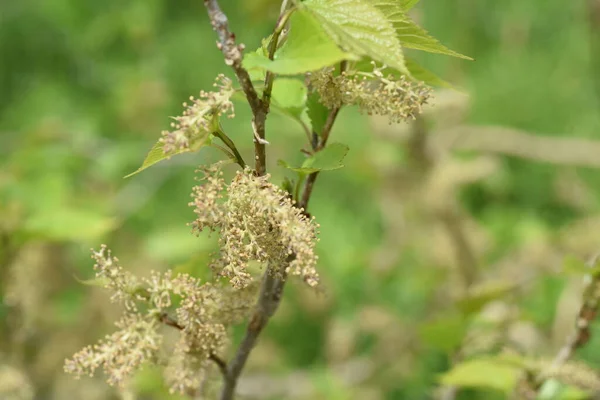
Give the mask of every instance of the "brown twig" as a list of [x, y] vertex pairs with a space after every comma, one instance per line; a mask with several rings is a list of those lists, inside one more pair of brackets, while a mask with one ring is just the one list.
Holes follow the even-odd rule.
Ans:
[[591, 333], [590, 328], [597, 316], [600, 306], [600, 276], [598, 273], [598, 263], [600, 260], [600, 254], [596, 254], [586, 265], [590, 268], [590, 273], [584, 276], [585, 284], [582, 294], [582, 303], [578, 311], [573, 331], [566, 339], [563, 345], [557, 353], [554, 359], [548, 368], [539, 373], [533, 373], [529, 371], [525, 373], [516, 386], [514, 395], [519, 398], [536, 399], [539, 391], [546, 380], [550, 377], [558, 370], [568, 363], [576, 351], [586, 345], [591, 340]]
[[600, 305], [600, 277], [597, 270], [598, 262], [600, 255], [596, 255], [587, 265], [592, 270], [589, 275], [585, 275], [585, 286], [582, 296], [582, 303], [577, 316], [574, 331], [567, 339], [553, 361], [551, 368], [553, 369], [558, 368], [566, 363], [572, 356], [575, 351], [588, 343], [591, 337], [590, 326], [596, 318]]
[[159, 320], [166, 325], [175, 328], [179, 330], [184, 330], [183, 326], [180, 325], [166, 313], [162, 313], [159, 317]]
[[209, 359], [212, 361], [216, 364], [224, 377], [227, 376], [227, 370], [228, 372], [227, 364], [224, 360], [215, 354], [210, 352]]
[[[282, 10], [268, 46], [268, 59], [273, 60], [278, 46], [279, 38], [293, 10], [287, 10], [285, 2], [282, 6]], [[269, 112], [271, 96], [275, 75], [272, 71], [267, 71], [265, 77], [264, 89], [263, 93], [262, 102], [266, 113]]]
[[[317, 152], [321, 150], [326, 146], [328, 139], [341, 107], [334, 107], [329, 113], [319, 138], [316, 132], [313, 132], [312, 144], [313, 152]], [[305, 210], [307, 210], [308, 205], [316, 179], [317, 179], [319, 173], [318, 171], [308, 175], [304, 188], [303, 196], [299, 203], [299, 207]], [[340, 65], [340, 71], [343, 72], [347, 67], [346, 61], [342, 61]]]
[[[313, 144], [312, 142], [314, 152], [319, 151], [324, 148], [327, 142], [330, 133], [334, 123], [340, 110], [340, 107], [332, 109], [329, 114], [321, 134], [321, 140], [319, 141], [317, 135], [312, 136], [318, 140], [313, 140]], [[319, 172], [315, 172], [308, 175], [305, 183], [304, 190], [302, 198], [299, 203], [299, 207], [303, 208], [305, 210], [307, 209], [309, 200], [312, 194], [313, 187], [316, 180], [318, 176]]]
[[234, 357], [229, 364], [227, 370], [225, 377], [225, 383], [221, 395], [221, 400], [229, 400], [233, 399], [238, 380], [250, 354], [256, 343], [258, 337], [276, 311], [281, 301], [286, 278], [285, 271], [285, 265], [281, 265], [279, 269], [274, 271], [270, 266], [264, 274], [259, 296], [256, 306], [247, 328], [245, 336], [240, 344]]
[[[600, 154], [600, 141], [583, 138], [576, 138], [569, 134], [552, 136], [545, 134], [533, 133], [516, 129], [498, 126], [488, 126], [462, 125], [457, 127], [437, 129], [431, 133], [431, 141], [434, 146], [442, 150], [461, 150], [472, 151], [516, 157], [538, 162], [542, 162], [559, 165], [595, 168], [600, 168], [600, 158], [596, 155]], [[389, 126], [378, 123], [375, 127], [381, 137], [392, 141], [405, 142], [410, 132], [401, 130], [396, 126]]]
[[[238, 380], [250, 354], [255, 345], [260, 334], [276, 311], [281, 301], [286, 280], [285, 269], [288, 263], [293, 261], [293, 255], [287, 260], [285, 265], [275, 266], [269, 266], [264, 274], [260, 292], [255, 311], [250, 319], [245, 335], [236, 352], [235, 356], [228, 365], [225, 381], [220, 400], [229, 400], [233, 399]], [[336, 118], [339, 112], [339, 108], [331, 111], [323, 130], [321, 142], [318, 148], [322, 149], [326, 143]], [[306, 209], [312, 191], [312, 187], [316, 178], [316, 174], [311, 174], [309, 177], [313, 176], [310, 186], [305, 186], [305, 191], [302, 200], [298, 205], [301, 208]]]
[[218, 37], [217, 46], [222, 52], [227, 65], [231, 66], [244, 92], [253, 114], [252, 125], [255, 147], [255, 168], [257, 175], [261, 176], [266, 173], [265, 130], [265, 124], [268, 111], [253, 85], [249, 74], [246, 69], [242, 67], [242, 52], [245, 46], [236, 44], [235, 39], [235, 35], [229, 30], [227, 17], [222, 11], [217, 0], [204, 0], [204, 4], [207, 9], [210, 21]]
[[[225, 378], [227, 375], [227, 363], [220, 357], [213, 353], [209, 353], [209, 359], [215, 363]], [[166, 325], [172, 327], [181, 331], [185, 328], [179, 324], [172, 318], [166, 313], [162, 313], [159, 317], [159, 320]]]
[[[265, 87], [263, 91], [262, 99], [259, 98], [248, 73], [242, 66], [242, 54], [243, 46], [235, 44], [235, 35], [229, 31], [227, 18], [220, 8], [216, 0], [204, 0], [213, 27], [219, 37], [218, 46], [224, 54], [226, 64], [232, 67], [245, 94], [253, 114], [252, 126], [254, 135], [255, 159], [255, 171], [258, 176], [266, 174], [266, 156], [265, 145], [269, 142], [265, 141], [265, 125], [270, 106], [271, 94], [275, 75], [268, 71], [265, 78]], [[221, 395], [221, 400], [229, 400], [233, 399], [238, 379], [255, 344], [258, 337], [280, 304], [285, 283], [285, 265], [268, 266], [264, 274], [259, 296], [254, 313], [251, 318], [244, 337], [229, 365], [219, 364], [223, 372], [225, 381]], [[269, 58], [273, 60], [279, 38], [292, 11], [287, 11], [287, 0], [282, 3], [282, 10], [268, 47]]]

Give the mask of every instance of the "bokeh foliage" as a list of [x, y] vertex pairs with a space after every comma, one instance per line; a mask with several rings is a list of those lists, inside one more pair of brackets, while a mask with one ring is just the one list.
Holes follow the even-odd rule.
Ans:
[[[551, 359], [573, 322], [581, 275], [561, 273], [565, 256], [583, 260], [600, 249], [598, 204], [600, 185], [597, 169], [560, 166], [511, 157], [489, 159], [475, 151], [453, 154], [450, 161], [433, 158], [440, 185], [422, 183], [431, 170], [396, 133], [408, 129], [383, 127], [350, 109], [343, 112], [333, 134], [350, 148], [344, 168], [323, 174], [309, 206], [321, 225], [320, 269], [326, 292], [320, 296], [304, 288], [290, 285], [281, 309], [250, 361], [246, 391], [251, 398], [262, 384], [274, 388], [273, 398], [291, 398], [296, 386], [304, 388], [298, 398], [414, 399], [429, 398], [467, 332], [489, 341], [501, 324], [526, 353]], [[84, 399], [117, 398], [118, 394], [98, 380], [73, 381], [62, 374], [62, 359], [108, 332], [115, 315], [104, 293], [76, 281], [92, 276], [89, 247], [108, 243], [126, 267], [139, 273], [170, 267], [203, 276], [215, 239], [192, 236], [186, 224], [194, 218], [187, 205], [196, 165], [219, 157], [213, 148], [175, 159], [126, 180], [121, 178], [135, 169], [185, 99], [210, 85], [217, 74], [226, 70], [200, 1], [132, 0], [124, 1], [26, 0], [1, 3], [0, 24], [0, 273], [1, 282], [0, 327], [0, 385], [23, 387], [22, 398], [62, 399], [77, 392]], [[466, 0], [442, 2], [424, 0], [414, 11], [415, 19], [450, 47], [477, 59], [473, 62], [407, 51], [409, 55], [472, 96], [469, 104], [450, 114], [461, 123], [504, 126], [546, 135], [600, 139], [599, 19], [593, 18], [591, 2]], [[490, 283], [481, 296], [463, 297], [455, 246], [438, 211], [457, 198], [458, 218], [477, 260], [482, 280]], [[277, 1], [221, 1], [237, 35], [250, 49], [258, 47], [278, 13]], [[287, 172], [277, 166], [277, 158], [300, 161], [304, 133], [282, 115], [269, 116], [270, 170], [278, 183]], [[150, 368], [130, 388], [142, 398], [171, 399]], [[248, 112], [241, 102], [226, 129], [239, 143], [249, 143]], [[599, 340], [595, 340], [578, 355], [593, 367], [600, 366]], [[488, 399], [493, 392], [476, 388], [459, 394], [464, 399]], [[426, 121], [430, 130], [442, 129], [447, 122], [434, 113]], [[493, 345], [480, 344], [483, 354], [499, 352]], [[461, 182], [450, 190], [442, 182]], [[252, 158], [250, 145], [241, 151]], [[520, 284], [516, 290], [505, 282]]]

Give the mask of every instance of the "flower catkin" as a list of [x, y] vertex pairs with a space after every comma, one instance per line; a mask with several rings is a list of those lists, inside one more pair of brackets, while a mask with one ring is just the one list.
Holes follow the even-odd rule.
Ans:
[[318, 225], [304, 214], [302, 209], [296, 208], [286, 192], [269, 182], [269, 175], [257, 177], [248, 169], [237, 174], [228, 186], [224, 183], [218, 164], [203, 169], [203, 184], [196, 186], [192, 194], [194, 200], [190, 203], [198, 218], [191, 224], [197, 232], [207, 229], [220, 231], [219, 245], [220, 249], [220, 257], [214, 264], [220, 275], [227, 277], [235, 288], [243, 288], [253, 280], [247, 270], [248, 262], [253, 261], [275, 265], [284, 265], [286, 274], [301, 276], [308, 285], [315, 286], [318, 282], [318, 275], [315, 268], [318, 257], [315, 253]]
[[[123, 385], [146, 361], [167, 365], [165, 375], [172, 391], [184, 393], [198, 387], [200, 379], [212, 365], [209, 361], [212, 355], [220, 353], [227, 342], [227, 327], [240, 322], [250, 314], [258, 285], [250, 285], [242, 290], [235, 290], [227, 286], [218, 286], [185, 274], [174, 275], [171, 271], [160, 273], [152, 271], [149, 277], [139, 279], [121, 267], [117, 259], [104, 244], [98, 251], [92, 251], [92, 257], [96, 262], [95, 266], [97, 282], [112, 294], [111, 299], [125, 305], [124, 314], [116, 325], [120, 329], [92, 346], [87, 346], [65, 362], [65, 371], [79, 377], [93, 374], [99, 367], [104, 370], [108, 383], [112, 385]], [[164, 322], [179, 331], [179, 339], [173, 349], [164, 352], [162, 327]]]
[[136, 295], [136, 289], [139, 284], [138, 278], [122, 268], [117, 257], [113, 257], [111, 252], [106, 245], [102, 245], [98, 251], [92, 250], [92, 259], [96, 260], [93, 268], [96, 272], [96, 280], [111, 292], [111, 301], [124, 304], [127, 309], [132, 312], [136, 312], [136, 300], [139, 300]]
[[138, 314], [127, 314], [115, 324], [120, 329], [95, 345], [86, 347], [65, 362], [65, 371], [79, 377], [86, 374], [92, 376], [94, 371], [102, 366], [107, 377], [108, 383], [112, 385], [122, 385], [131, 374], [139, 369], [142, 364], [153, 359], [160, 347], [162, 336], [157, 333], [158, 321], [154, 320], [149, 320]]
[[384, 75], [385, 66], [379, 68], [373, 65], [373, 72], [348, 71], [336, 76], [332, 67], [328, 67], [312, 73], [308, 76], [310, 84], [318, 93], [323, 104], [330, 109], [338, 108], [344, 105], [357, 105], [360, 111], [370, 115], [388, 115], [390, 123], [394, 123], [413, 119], [422, 112], [422, 106], [426, 104], [431, 96], [431, 90], [421, 83], [415, 84], [404, 76], [397, 78], [390, 74]]
[[224, 114], [228, 114], [231, 119], [234, 115], [234, 106], [230, 99], [234, 92], [232, 81], [220, 73], [213, 85], [219, 89], [217, 92], [209, 92], [201, 91], [198, 98], [190, 97], [190, 103], [183, 102], [184, 111], [181, 116], [174, 117], [174, 121], [171, 125], [172, 131], [163, 131], [160, 141], [163, 145], [162, 149], [165, 155], [171, 155], [182, 152], [199, 145], [208, 139], [212, 129], [211, 124]]

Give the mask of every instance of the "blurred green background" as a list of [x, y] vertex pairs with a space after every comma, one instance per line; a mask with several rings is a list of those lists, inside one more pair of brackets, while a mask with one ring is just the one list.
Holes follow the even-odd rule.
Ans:
[[[551, 140], [563, 137], [600, 140], [600, 6], [597, 1], [521, 0], [458, 0], [450, 2], [423, 0], [414, 11], [414, 18], [449, 47], [477, 59], [473, 62], [432, 55], [414, 54], [423, 64], [468, 93], [443, 92], [424, 118], [424, 132], [411, 125], [392, 127], [348, 109], [343, 111], [331, 139], [350, 145], [345, 168], [320, 175], [309, 209], [321, 225], [320, 264], [324, 293], [318, 294], [297, 284], [287, 286], [284, 303], [254, 351], [241, 386], [243, 398], [354, 399], [426, 399], [436, 397], [441, 375], [458, 361], [507, 349], [521, 354], [552, 358], [571, 328], [579, 294], [580, 274], [563, 272], [600, 249], [600, 177], [598, 170]], [[171, 267], [202, 274], [215, 244], [214, 238], [192, 236], [186, 223], [194, 219], [188, 204], [196, 166], [221, 157], [213, 148], [169, 160], [126, 180], [122, 177], [136, 169], [184, 100], [202, 89], [208, 90], [218, 72], [230, 73], [217, 49], [202, 1], [132, 0], [0, 0], [0, 393], [0, 399], [176, 399], [159, 382], [157, 370], [146, 368], [125, 392], [104, 385], [102, 376], [76, 381], [62, 372], [63, 359], [109, 332], [118, 313], [104, 292], [77, 282], [93, 275], [89, 249], [106, 242], [129, 270], [142, 274]], [[560, 153], [572, 161], [559, 164], [513, 157], [491, 147], [458, 151], [462, 137], [443, 147], [444, 128], [478, 127], [502, 126], [545, 136], [551, 145], [538, 149], [547, 156]], [[252, 50], [268, 34], [278, 13], [277, 0], [221, 0], [239, 40]], [[277, 159], [300, 160], [305, 134], [293, 123], [274, 113], [268, 118], [269, 168], [276, 182], [281, 182], [286, 172], [276, 166]], [[226, 130], [251, 160], [249, 109], [242, 103], [236, 105], [236, 119], [226, 122]], [[502, 389], [461, 389], [456, 399], [506, 398]], [[575, 356], [600, 367], [600, 340], [595, 340]], [[526, 149], [530, 141], [508, 145]], [[581, 142], [589, 150], [600, 144]]]

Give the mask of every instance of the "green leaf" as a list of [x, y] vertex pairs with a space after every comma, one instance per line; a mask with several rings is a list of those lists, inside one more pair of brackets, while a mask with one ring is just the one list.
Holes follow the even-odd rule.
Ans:
[[306, 170], [301, 167], [294, 167], [285, 161], [286, 160], [279, 159], [277, 162], [278, 165], [284, 168], [297, 172], [301, 175], [305, 175], [317, 171], [310, 170]]
[[319, 135], [321, 135], [324, 126], [326, 122], [330, 112], [328, 108], [323, 105], [320, 101], [319, 94], [315, 92], [308, 95], [307, 106], [307, 114], [310, 120], [313, 131]]
[[467, 328], [467, 321], [463, 315], [459, 314], [452, 314], [454, 315], [443, 316], [428, 322], [422, 325], [419, 330], [421, 339], [427, 344], [435, 348], [448, 352], [455, 350], [460, 345], [464, 338]]
[[282, 185], [282, 189], [288, 193], [293, 195], [294, 193], [294, 182], [287, 177], [285, 177], [283, 182]]
[[590, 394], [571, 386], [566, 385], [555, 379], [549, 379], [542, 384], [538, 392], [536, 399], [539, 400], [584, 400], [590, 398]]
[[600, 266], [597, 262], [595, 265], [589, 265], [580, 259], [576, 257], [567, 255], [564, 260], [563, 265], [562, 271], [566, 274], [583, 275], [589, 274], [593, 276], [597, 276], [600, 272]]
[[400, 4], [404, 11], [408, 11], [416, 5], [420, 0], [398, 0]]
[[559, 400], [586, 400], [591, 398], [591, 394], [589, 391], [585, 391], [576, 387], [570, 386], [567, 385], [564, 389], [560, 394]]
[[267, 56], [259, 52], [249, 53], [245, 56], [243, 64], [245, 68], [250, 69], [262, 68], [283, 75], [293, 75], [316, 70], [335, 64], [343, 60], [349, 60], [358, 59], [355, 55], [342, 51], [335, 42], [328, 35], [315, 17], [303, 9], [298, 9], [290, 18], [290, 32], [284, 45], [275, 54], [274, 60], [270, 60]]
[[302, 168], [308, 168], [320, 171], [329, 170], [333, 170], [341, 168], [344, 166], [342, 162], [349, 150], [348, 146], [341, 143], [332, 143], [321, 150], [303, 162]]
[[375, 0], [371, 3], [383, 13], [392, 24], [403, 47], [434, 53], [448, 55], [465, 59], [472, 60], [471, 58], [449, 49], [429, 34], [426, 30], [419, 26], [406, 14], [406, 10], [401, 3], [396, 0]]
[[441, 376], [441, 383], [445, 385], [472, 388], [485, 388], [498, 390], [507, 393], [511, 393], [521, 373], [521, 369], [514, 363], [506, 361], [499, 357], [485, 357], [471, 360], [460, 363]]
[[274, 81], [272, 92], [272, 100], [275, 105], [288, 112], [296, 117], [300, 116], [305, 107], [307, 99], [307, 89], [304, 83], [298, 79], [286, 78], [279, 78]]
[[[266, 76], [266, 72], [264, 68], [260, 67], [254, 67], [252, 68], [247, 68], [249, 74], [252, 81], [264, 82]], [[261, 47], [260, 47], [254, 52], [257, 56], [262, 57], [268, 58], [268, 45], [272, 37], [272, 34], [267, 37], [262, 39], [261, 43]], [[242, 94], [244, 100], [246, 100], [245, 96]]]
[[[266, 76], [266, 72], [264, 68], [257, 66], [252, 67], [246, 67], [249, 74], [251, 81], [256, 82], [264, 82]], [[260, 48], [254, 53], [250, 53], [246, 54], [245, 59], [254, 57], [263, 58], [268, 58], [262, 53], [262, 48]]]
[[449, 83], [440, 78], [432, 72], [426, 69], [417, 63], [412, 59], [407, 57], [405, 60], [406, 61], [406, 65], [411, 75], [414, 80], [421, 81], [430, 86], [433, 86], [449, 88], [453, 88], [453, 86]]
[[297, 168], [291, 166], [283, 160], [279, 160], [278, 164], [283, 167], [302, 174], [308, 174], [320, 171], [335, 170], [343, 167], [342, 161], [349, 150], [348, 146], [340, 143], [332, 143], [313, 155], [313, 156], [305, 160], [301, 167]]
[[563, 265], [562, 272], [569, 274], [584, 275], [590, 272], [589, 268], [586, 265], [582, 260], [576, 257], [569, 255], [567, 255], [563, 261]]
[[505, 281], [493, 281], [480, 284], [470, 289], [468, 294], [457, 301], [458, 308], [466, 315], [478, 312], [487, 304], [490, 302], [501, 298], [516, 288], [516, 283]]
[[387, 16], [370, 1], [362, 0], [307, 0], [301, 4], [318, 17], [322, 25], [330, 36], [345, 50], [358, 55], [370, 57], [375, 60], [398, 70], [407, 75], [410, 74], [406, 68], [400, 41], [397, 36], [394, 26]]
[[155, 164], [168, 157], [164, 154], [163, 148], [163, 144], [159, 141], [157, 141], [148, 153], [141, 166], [135, 171], [125, 176], [124, 178], [128, 178]]
[[197, 151], [206, 145], [210, 144], [212, 136], [209, 132], [191, 139], [189, 148], [174, 151], [166, 155], [163, 150], [163, 145], [160, 140], [156, 142], [148, 153], [141, 166], [135, 171], [125, 176], [124, 178], [128, 178], [136, 174], [163, 160], [168, 159], [173, 156], [184, 153]]
[[[419, 65], [413, 58], [405, 57], [406, 66], [410, 74], [410, 76], [414, 81], [421, 82], [421, 81], [430, 86], [442, 87], [456, 89], [453, 85], [443, 80], [432, 72]], [[363, 72], [371, 73], [373, 70], [372, 60], [369, 58], [363, 58], [363, 59], [353, 64], [352, 69]], [[394, 69], [388, 68], [383, 71], [384, 75], [391, 75], [395, 77], [400, 78], [402, 74]]]

